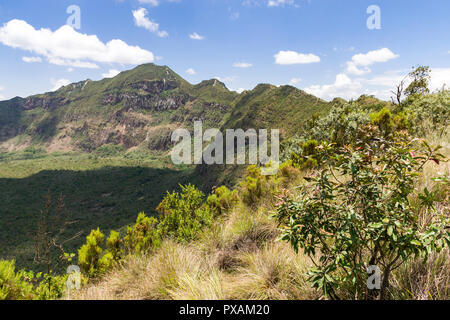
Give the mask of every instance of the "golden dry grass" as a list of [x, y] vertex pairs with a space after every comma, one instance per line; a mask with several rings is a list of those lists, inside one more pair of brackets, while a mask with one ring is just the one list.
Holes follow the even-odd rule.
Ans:
[[[277, 241], [279, 231], [274, 221], [269, 218], [269, 214], [274, 208], [272, 199], [262, 199], [255, 208], [249, 208], [241, 203], [230, 212], [216, 221], [211, 228], [204, 230], [197, 241], [186, 245], [166, 240], [152, 256], [130, 257], [100, 280], [68, 297], [72, 299], [191, 299], [195, 300], [214, 299], [318, 299], [323, 298], [320, 293], [312, 289], [305, 272], [311, 267], [310, 259], [301, 253], [296, 254], [289, 244]], [[438, 254], [433, 254], [426, 262], [421, 259], [412, 258], [393, 274], [391, 292], [393, 297], [399, 299], [449, 299], [450, 295], [450, 254], [448, 249]], [[440, 175], [449, 175], [449, 162], [443, 162], [438, 165], [433, 163], [426, 165], [416, 187], [416, 192], [422, 192], [424, 188], [440, 191], [438, 209], [449, 212], [448, 187], [439, 186], [431, 179]], [[447, 135], [427, 137], [434, 145], [439, 144], [443, 146], [442, 153], [448, 157], [450, 153], [450, 144]], [[425, 224], [427, 212], [418, 212]], [[293, 179], [297, 184], [299, 179]]]
[[288, 243], [277, 242], [278, 229], [274, 221], [268, 218], [267, 211], [269, 204], [265, 203], [257, 211], [251, 211], [243, 205], [237, 207], [225, 217], [203, 232], [198, 240], [190, 244], [182, 244], [167, 240], [152, 256], [129, 257], [119, 266], [115, 268], [100, 280], [86, 287], [66, 298], [85, 300], [158, 299], [185, 299], [189, 300], [220, 299], [311, 299], [320, 297], [312, 289], [307, 280], [306, 273], [309, 267], [309, 259], [301, 254], [296, 254]]

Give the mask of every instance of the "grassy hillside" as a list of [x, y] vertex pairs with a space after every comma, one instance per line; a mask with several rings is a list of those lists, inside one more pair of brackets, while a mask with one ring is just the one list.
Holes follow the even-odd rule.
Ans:
[[[303, 131], [307, 126], [308, 122], [315, 117], [326, 116], [336, 104], [335, 101], [329, 103], [291, 86], [281, 86], [279, 87], [267, 84], [261, 84], [249, 91], [245, 91], [236, 98], [234, 106], [231, 113], [226, 117], [222, 129], [223, 133], [227, 128], [248, 130], [249, 129], [279, 129], [282, 141], [292, 137], [297, 133]], [[228, 186], [234, 186], [242, 176], [245, 170], [245, 166], [233, 165], [201, 165], [197, 167], [196, 171], [203, 179], [203, 186], [210, 188], [211, 186], [224, 184]]]
[[291, 136], [299, 131], [304, 125], [314, 114], [323, 115], [329, 112], [332, 105], [324, 101], [292, 86], [282, 86], [278, 87], [267, 84], [260, 84], [252, 90], [243, 92], [237, 99], [233, 110], [224, 125], [225, 128], [240, 128], [245, 129], [252, 128], [256, 129], [263, 128], [279, 128], [283, 137]]
[[[17, 98], [0, 104], [0, 111], [5, 115], [0, 132], [3, 151], [0, 155], [0, 259], [17, 259], [16, 267], [40, 268], [32, 262], [34, 254], [33, 237], [43, 212], [65, 212], [73, 222], [64, 230], [63, 239], [82, 230], [82, 236], [66, 244], [66, 253], [75, 253], [70, 262], [53, 255], [53, 259], [80, 265], [83, 272], [83, 290], [63, 293], [66, 276], [47, 275], [46, 280], [38, 280], [34, 275], [16, 270], [12, 262], [0, 261], [0, 277], [15, 275], [0, 290], [7, 298], [130, 299], [372, 299], [376, 297], [399, 299], [448, 299], [449, 293], [449, 165], [447, 159], [450, 154], [449, 135], [450, 91], [411, 96], [398, 106], [366, 95], [354, 101], [334, 100], [328, 103], [290, 86], [277, 87], [264, 84], [241, 94], [231, 92], [217, 79], [191, 85], [165, 67], [146, 65], [99, 82], [85, 82], [64, 87], [56, 92], [24, 99]], [[206, 127], [231, 128], [280, 129], [282, 134], [281, 166], [277, 176], [261, 176], [259, 166], [173, 166], [168, 154], [170, 132], [179, 127], [192, 128], [192, 121], [202, 119]], [[368, 291], [365, 284], [366, 266], [372, 263], [381, 264], [392, 257], [388, 280], [381, 293]]]
[[[250, 126], [257, 128], [281, 128], [285, 137], [289, 137], [295, 128], [299, 128], [315, 113], [327, 113], [331, 105], [292, 87], [279, 87], [261, 85], [240, 95], [227, 89], [223, 83], [215, 79], [207, 80], [195, 85], [190, 84], [166, 66], [147, 64], [121, 73], [114, 78], [97, 81], [88, 80], [68, 85], [54, 92], [0, 102], [0, 200], [3, 204], [0, 209], [0, 259], [16, 258], [18, 267], [38, 268], [33, 262], [33, 239], [39, 214], [45, 207], [45, 196], [50, 195], [54, 202], [63, 196], [66, 211], [77, 223], [65, 232], [68, 237], [76, 231], [83, 231], [85, 236], [89, 230], [99, 225], [103, 230], [119, 229], [133, 222], [136, 212], [143, 211], [152, 214], [166, 192], [175, 190], [180, 183], [192, 182], [202, 186], [209, 192], [213, 181], [222, 181], [224, 176], [235, 182], [243, 173], [245, 167], [212, 170], [199, 176], [199, 168], [173, 166], [168, 153], [172, 145], [170, 139], [173, 130], [182, 127], [193, 130], [193, 120], [202, 120], [204, 129], [215, 127], [220, 129]], [[69, 243], [69, 248], [80, 247], [82, 237]]]
[[[30, 264], [33, 255], [31, 229], [35, 228], [38, 214], [45, 209], [45, 195], [50, 194], [54, 200], [62, 194], [66, 209], [77, 223], [66, 230], [68, 235], [81, 229], [85, 234], [67, 247], [68, 251], [76, 253], [75, 261], [83, 270], [83, 289], [64, 296], [69, 299], [310, 299], [333, 298], [356, 299], [377, 297], [378, 293], [367, 292], [364, 279], [347, 277], [348, 270], [359, 270], [363, 278], [371, 247], [389, 254], [402, 250], [400, 263], [393, 268], [384, 297], [396, 299], [448, 299], [449, 267], [448, 233], [449, 205], [449, 135], [450, 91], [409, 98], [399, 106], [366, 96], [348, 102], [338, 99], [326, 103], [294, 88], [262, 85], [240, 95], [228, 92], [220, 82], [211, 80], [191, 88], [202, 99], [233, 99], [231, 111], [222, 117], [222, 127], [285, 128], [280, 172], [274, 176], [262, 176], [257, 165], [247, 168], [246, 174], [240, 179], [244, 167], [173, 167], [165, 151], [145, 146], [128, 148], [122, 144], [105, 144], [89, 152], [49, 152], [41, 146], [0, 154], [1, 228], [2, 258], [18, 258], [18, 267]], [[66, 276], [52, 276], [53, 285], [48, 287], [45, 279], [38, 287], [29, 273], [15, 272], [11, 262], [2, 261], [0, 271], [16, 276], [6, 282], [13, 290], [6, 293], [23, 292], [22, 298], [31, 297], [45, 299], [62, 297]], [[321, 257], [339, 253], [338, 258], [323, 259], [317, 268], [331, 261], [337, 261], [325, 276], [317, 273], [311, 278], [312, 259], [317, 258], [308, 243], [312, 236], [301, 231], [311, 224], [317, 237], [327, 237], [325, 242], [313, 242]], [[235, 191], [220, 187], [205, 195], [193, 186], [178, 187], [178, 183], [204, 185], [208, 179], [234, 181]], [[353, 224], [363, 225], [356, 236], [347, 234]], [[372, 213], [369, 224], [359, 217], [368, 210]], [[366, 259], [365, 263], [348, 267], [355, 259]], [[350, 260], [346, 257], [358, 250], [362, 250]], [[197, 109], [193, 106], [186, 106], [189, 114]], [[78, 247], [92, 228], [84, 246]], [[314, 219], [298, 221], [309, 215], [314, 215]], [[363, 230], [368, 239], [358, 238]]]
[[[0, 149], [7, 151], [20, 150], [30, 146], [38, 146], [50, 151], [92, 151], [106, 144], [120, 144], [127, 149], [139, 146], [155, 149], [159, 151], [169, 149], [167, 137], [174, 127], [187, 126], [195, 119], [202, 119], [205, 127], [220, 126], [226, 114], [230, 112], [232, 103], [237, 94], [231, 92], [220, 82], [207, 82], [194, 86], [190, 84], [167, 67], [148, 64], [139, 66], [132, 70], [123, 72], [114, 78], [95, 81], [88, 80], [68, 85], [54, 92], [24, 98], [17, 98], [0, 103]], [[161, 143], [149, 144], [150, 135], [152, 140], [160, 140]]]
[[[314, 289], [310, 273], [314, 266], [311, 260], [315, 255], [300, 249], [297, 253], [291, 245], [290, 238], [280, 241], [280, 234], [299, 233], [302, 225], [288, 225], [277, 219], [283, 212], [282, 205], [285, 199], [300, 199], [304, 196], [305, 187], [329, 167], [337, 173], [339, 169], [332, 161], [320, 168], [306, 168], [294, 156], [284, 163], [278, 175], [271, 177], [261, 177], [257, 168], [248, 171], [247, 176], [236, 189], [239, 196], [238, 203], [232, 201], [233, 196], [222, 190], [214, 195], [206, 203], [212, 210], [219, 204], [222, 212], [202, 229], [193, 240], [188, 241], [161, 234], [161, 242], [140, 253], [127, 254], [105, 273], [86, 285], [84, 289], [70, 293], [65, 299], [318, 299], [331, 298], [320, 289]], [[413, 99], [400, 108], [368, 97], [347, 103], [343, 103], [328, 115], [316, 119], [315, 125], [298, 135], [285, 147], [299, 156], [307, 156], [305, 147], [292, 148], [297, 143], [319, 137], [321, 129], [328, 128], [324, 134], [337, 145], [345, 142], [346, 146], [343, 150], [336, 149], [336, 156], [352, 152], [349, 162], [376, 173], [391, 170], [395, 175], [397, 164], [401, 167], [405, 163], [413, 164], [421, 148], [414, 136], [429, 140], [429, 145], [442, 147], [439, 152], [447, 159], [450, 154], [448, 115], [450, 111], [450, 92], [446, 91]], [[448, 243], [439, 249], [431, 244], [427, 258], [412, 254], [405, 256], [398, 268], [393, 269], [386, 299], [449, 299], [450, 263], [449, 234], [445, 229], [436, 229], [427, 236], [443, 231]], [[448, 181], [450, 170], [448, 161], [430, 160], [412, 176], [413, 190], [408, 191], [405, 204], [412, 215], [411, 228], [417, 228], [419, 233], [426, 229], [436, 218], [449, 222], [449, 203], [450, 191]], [[355, 120], [361, 133], [368, 124], [381, 137], [374, 140], [377, 144], [385, 139], [385, 147], [393, 142], [397, 131], [411, 134], [409, 141], [414, 151], [378, 148], [380, 159], [358, 162], [358, 157], [365, 152], [365, 148], [354, 146], [363, 137], [353, 134]], [[313, 201], [322, 194], [326, 195], [331, 185], [348, 182], [347, 188], [352, 188], [351, 172], [335, 177], [331, 176], [329, 182], [312, 189], [305, 201]], [[342, 299], [360, 299], [365, 297], [357, 290], [358, 280], [338, 280], [342, 283], [333, 294]], [[377, 161], [391, 156], [393, 152], [405, 152], [406, 156], [378, 169]], [[341, 201], [343, 195], [348, 201], [352, 197], [344, 192], [337, 198], [320, 198], [340, 206], [349, 204]], [[398, 176], [393, 181], [367, 182], [367, 188], [380, 183], [388, 190], [390, 185], [400, 182], [403, 176]], [[384, 118], [390, 125], [390, 131], [384, 134], [376, 131], [386, 127], [379, 120], [379, 114], [390, 114]], [[346, 272], [342, 264], [328, 276], [336, 280]], [[327, 246], [334, 246], [336, 234], [327, 234], [326, 230], [318, 230], [327, 235]], [[407, 236], [409, 230], [395, 230], [397, 237]], [[388, 192], [383, 194], [383, 201], [390, 199], [397, 203], [398, 199], [390, 197]], [[380, 219], [394, 217], [395, 213], [389, 212]], [[160, 206], [167, 207], [171, 202], [163, 202]], [[297, 211], [298, 215], [309, 213]], [[365, 277], [361, 283], [365, 287]], [[290, 207], [297, 203], [293, 200]], [[355, 210], [359, 210], [357, 201]]]

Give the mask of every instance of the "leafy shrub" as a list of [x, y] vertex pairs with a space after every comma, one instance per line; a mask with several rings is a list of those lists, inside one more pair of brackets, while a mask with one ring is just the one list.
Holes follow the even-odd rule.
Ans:
[[[50, 274], [44, 274], [41, 280], [35, 290], [35, 295], [36, 293], [35, 299], [42, 300], [53, 300], [58, 299], [62, 297], [64, 293], [64, 289], [66, 288], [66, 282], [68, 278], [67, 276], [54, 276]], [[42, 275], [38, 274], [38, 279]]]
[[110, 231], [110, 236], [107, 238], [106, 243], [107, 249], [110, 254], [111, 252], [112, 259], [115, 261], [119, 261], [121, 258], [121, 251], [122, 241], [119, 233], [113, 230]]
[[423, 96], [418, 96], [413, 98], [409, 98], [404, 108], [408, 115], [408, 119], [411, 123], [410, 131], [413, 133], [422, 135], [434, 130], [441, 130], [443, 131], [448, 130], [448, 126], [450, 123], [450, 90], [447, 90]]
[[33, 299], [34, 296], [33, 291], [33, 285], [28, 281], [27, 281], [29, 274], [24, 271], [20, 271], [16, 273], [15, 268], [15, 261], [0, 261], [0, 300], [22, 300]]
[[284, 162], [280, 165], [278, 174], [277, 175], [278, 181], [281, 186], [281, 187], [285, 188], [296, 181], [299, 177], [301, 173], [299, 169], [294, 167], [291, 160], [289, 160]]
[[205, 226], [209, 226], [212, 221], [213, 214], [209, 206], [204, 203], [204, 194], [199, 190], [190, 184], [186, 186], [181, 186], [181, 192], [168, 193], [159, 205], [157, 209], [160, 216], [160, 223], [159, 228], [162, 235], [175, 239], [182, 242], [191, 240], [195, 238], [200, 230]]
[[[346, 297], [361, 298], [373, 298], [378, 294], [366, 287], [367, 271], [368, 266], [378, 266], [383, 272], [379, 296], [382, 300], [388, 297], [389, 279], [391, 272], [398, 268], [411, 256], [418, 256], [426, 258], [429, 253], [440, 250], [449, 243], [450, 232], [445, 230], [450, 221], [443, 213], [433, 210], [429, 211], [429, 223], [424, 227], [420, 226], [410, 201], [414, 188], [415, 178], [426, 162], [439, 159], [438, 148], [433, 149], [425, 143], [422, 148], [416, 150], [409, 136], [403, 133], [396, 136], [392, 141], [377, 137], [367, 137], [362, 141], [370, 141], [342, 148], [339, 154], [335, 154], [332, 145], [322, 145], [324, 157], [328, 157], [332, 166], [322, 169], [307, 179], [308, 183], [302, 186], [299, 198], [295, 199], [285, 195], [277, 210], [276, 217], [284, 225], [282, 238], [290, 242], [295, 250], [302, 248], [306, 254], [310, 256], [316, 266], [310, 273], [313, 286], [332, 298], [342, 298], [340, 289], [345, 289]], [[432, 200], [423, 204], [429, 206]]]
[[103, 250], [102, 247], [104, 240], [104, 235], [99, 228], [96, 230], [92, 230], [90, 234], [86, 237], [86, 243], [78, 251], [78, 263], [82, 271], [86, 273], [90, 277], [96, 277], [106, 272], [106, 271], [111, 264], [112, 258], [112, 254], [106, 254], [102, 257]]
[[[339, 103], [325, 116], [314, 121], [314, 126], [311, 126], [301, 133], [302, 134], [282, 143], [282, 151], [280, 157], [282, 161], [292, 160], [292, 152], [300, 156], [303, 152], [302, 147], [304, 143], [310, 140], [323, 141], [327, 141], [335, 144], [335, 150], [345, 145], [352, 143], [356, 140], [360, 127], [370, 122], [369, 112], [380, 110], [381, 104], [374, 104], [366, 105], [361, 101]], [[307, 166], [312, 166], [316, 164], [311, 159]]]
[[210, 195], [207, 199], [207, 203], [211, 209], [216, 213], [214, 214], [220, 215], [226, 212], [235, 206], [240, 200], [238, 194], [236, 190], [230, 191], [226, 186], [222, 186], [214, 190], [213, 194]]
[[243, 202], [250, 206], [256, 204], [263, 196], [267, 192], [267, 188], [266, 177], [261, 175], [261, 169], [255, 165], [252, 165], [247, 168], [245, 180], [241, 184], [242, 194], [242, 198]]
[[405, 112], [401, 112], [394, 116], [393, 120], [393, 124], [396, 130], [406, 130], [411, 128], [411, 124]]
[[61, 298], [65, 288], [67, 277], [65, 276], [54, 276], [50, 274], [44, 274], [40, 273], [36, 274], [32, 271], [28, 271], [23, 270], [17, 271], [15, 269], [15, 261], [9, 261], [0, 261], [0, 300], [49, 300]]
[[157, 225], [158, 221], [153, 217], [147, 217], [144, 213], [140, 213], [137, 218], [135, 225], [127, 228], [127, 232], [124, 240], [124, 244], [128, 251], [135, 253], [142, 254], [146, 252], [159, 246], [160, 244], [160, 234]]
[[122, 145], [108, 144], [100, 147], [95, 150], [95, 155], [99, 156], [100, 157], [111, 157], [120, 155], [125, 152], [125, 148]]
[[392, 115], [390, 110], [385, 107], [378, 112], [370, 115], [371, 120], [372, 124], [373, 124], [377, 125], [381, 132], [383, 132], [385, 135], [390, 133], [392, 129], [393, 125]]
[[317, 140], [309, 140], [302, 144], [302, 151], [301, 156], [293, 152], [291, 156], [292, 165], [297, 168], [304, 169], [312, 169], [318, 167], [317, 151], [316, 149], [319, 144]]

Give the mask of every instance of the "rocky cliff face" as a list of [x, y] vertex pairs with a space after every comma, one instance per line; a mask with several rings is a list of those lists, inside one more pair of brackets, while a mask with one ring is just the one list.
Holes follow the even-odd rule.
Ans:
[[[170, 133], [176, 127], [191, 127], [194, 120], [203, 120], [207, 126], [219, 126], [232, 107], [233, 94], [226, 97], [226, 103], [214, 101], [213, 94], [209, 94], [207, 90], [216, 90], [211, 84], [210, 88], [202, 87], [202, 93], [197, 92], [195, 88], [166, 67], [160, 67], [153, 65], [145, 65], [123, 73], [112, 79], [107, 79], [97, 82], [88, 80], [68, 85], [55, 92], [0, 102], [0, 129], [0, 150], [8, 145], [8, 150], [14, 149], [15, 140], [25, 141], [29, 144], [38, 144], [46, 149], [50, 146], [66, 150], [80, 150], [90, 152], [106, 144], [119, 144], [127, 148], [142, 146], [151, 150], [166, 151], [170, 148]], [[228, 89], [220, 89], [229, 94]], [[27, 146], [21, 143], [20, 148]]]
[[121, 73], [114, 78], [97, 81], [86, 80], [68, 85], [54, 92], [0, 102], [0, 150], [13, 150], [31, 145], [35, 145], [52, 151], [59, 150], [79, 150], [91, 152], [106, 144], [119, 144], [126, 148], [140, 147], [158, 151], [167, 151], [171, 148], [170, 135], [174, 129], [182, 127], [193, 130], [193, 121], [201, 120], [204, 128], [279, 128], [283, 136], [293, 133], [313, 114], [319, 110], [326, 112], [329, 108], [329, 104], [290, 86], [258, 85], [255, 89], [239, 94], [229, 91], [224, 84], [216, 79], [207, 80], [195, 85], [190, 84], [167, 67], [148, 64]]
[[42, 97], [30, 97], [26, 99], [25, 100], [22, 107], [26, 110], [31, 110], [40, 108], [41, 109], [47, 110], [49, 111], [54, 110], [69, 103], [70, 101], [71, 100], [65, 97], [52, 97], [44, 96]]
[[177, 109], [185, 105], [189, 101], [190, 97], [187, 95], [182, 95], [170, 97], [162, 97], [157, 94], [153, 94], [143, 95], [138, 93], [132, 92], [127, 92], [125, 93], [113, 93], [107, 94], [102, 98], [103, 105], [114, 105], [121, 104], [131, 110], [148, 109], [148, 110], [161, 111], [172, 110]]

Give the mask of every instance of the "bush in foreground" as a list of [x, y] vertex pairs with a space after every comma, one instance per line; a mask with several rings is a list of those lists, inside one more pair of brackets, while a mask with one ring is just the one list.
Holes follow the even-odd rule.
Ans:
[[[429, 210], [430, 220], [426, 226], [420, 226], [409, 197], [413, 194], [416, 178], [425, 164], [430, 161], [438, 162], [441, 156], [438, 152], [439, 148], [432, 148], [425, 143], [421, 149], [414, 148], [414, 140], [405, 134], [399, 134], [392, 140], [370, 135], [373, 128], [367, 128], [367, 137], [353, 146], [345, 146], [338, 155], [334, 153], [334, 146], [323, 143], [318, 149], [324, 158], [328, 158], [330, 165], [319, 170], [313, 175], [305, 179], [310, 182], [302, 186], [298, 200], [285, 196], [277, 211], [276, 217], [284, 226], [282, 238], [290, 243], [296, 251], [300, 248], [313, 260], [316, 267], [310, 273], [312, 283], [315, 288], [322, 290], [325, 296], [336, 299], [342, 298], [342, 290], [347, 297], [372, 299], [377, 296], [381, 299], [387, 299], [391, 273], [400, 267], [412, 256], [426, 258], [431, 252], [440, 251], [450, 242], [450, 235], [446, 228], [450, 221], [441, 211]], [[369, 290], [366, 282], [368, 269], [371, 265], [382, 270], [380, 291]], [[429, 194], [419, 198], [427, 199], [421, 204], [433, 209], [433, 201]]]

